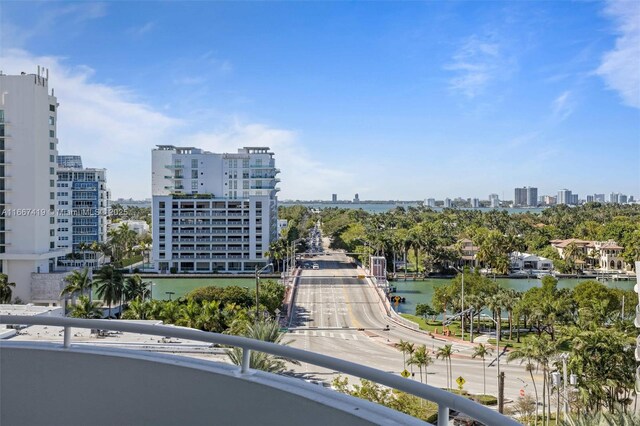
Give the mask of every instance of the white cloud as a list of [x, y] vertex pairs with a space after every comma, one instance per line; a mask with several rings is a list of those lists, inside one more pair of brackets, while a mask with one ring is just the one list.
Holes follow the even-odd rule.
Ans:
[[92, 82], [94, 71], [87, 67], [70, 67], [65, 65], [64, 60], [54, 57], [36, 57], [21, 49], [5, 49], [0, 57], [5, 74], [34, 73], [37, 65], [41, 65], [49, 69], [49, 89], [53, 88], [60, 104], [58, 123], [59, 154], [82, 154], [84, 164], [89, 167], [107, 168], [109, 185], [115, 195], [129, 195], [137, 197], [148, 197], [150, 189], [150, 151], [155, 145], [175, 141], [170, 138], [183, 121], [167, 116], [136, 100], [132, 92], [126, 89]]
[[482, 93], [490, 82], [500, 73], [503, 60], [501, 56], [500, 47], [497, 43], [482, 40], [476, 36], [472, 36], [467, 39], [453, 56], [453, 62], [445, 66], [444, 69], [455, 72], [455, 77], [450, 79], [450, 88], [455, 91], [463, 94], [469, 98], [473, 98]]
[[138, 26], [132, 27], [127, 30], [129, 34], [139, 37], [144, 35], [149, 32], [155, 28], [155, 22], [150, 21], [140, 26]]
[[268, 146], [275, 154], [276, 166], [282, 171], [280, 175], [282, 192], [278, 194], [280, 199], [308, 199], [310, 194], [331, 194], [338, 188], [353, 187], [354, 176], [349, 173], [332, 168], [326, 164], [314, 159], [312, 154], [299, 142], [297, 133], [289, 130], [275, 128], [262, 124], [247, 124], [236, 120], [227, 127], [221, 130], [197, 133], [193, 135], [182, 139], [182, 144], [189, 146], [194, 146], [214, 152], [236, 152], [237, 148], [245, 146]]
[[560, 121], [562, 121], [569, 117], [573, 112], [574, 107], [573, 105], [572, 96], [570, 91], [565, 91], [555, 99], [552, 104], [552, 109], [554, 117]]
[[640, 1], [609, 1], [605, 9], [605, 14], [611, 17], [615, 22], [618, 35], [614, 48], [603, 56], [602, 61], [596, 73], [602, 77], [609, 88], [616, 91], [622, 99], [624, 104], [640, 109]]
[[21, 49], [6, 49], [0, 56], [0, 62], [6, 74], [33, 73], [38, 64], [49, 69], [49, 88], [53, 88], [60, 104], [58, 120], [59, 154], [81, 155], [86, 167], [107, 168], [108, 181], [114, 197], [146, 198], [150, 196], [150, 173], [151, 151], [157, 144], [168, 144], [194, 146], [215, 152], [235, 152], [242, 146], [269, 146], [276, 154], [276, 163], [282, 171], [281, 198], [305, 198], [306, 193], [329, 194], [352, 180], [352, 175], [331, 168], [314, 159], [299, 140], [295, 132], [254, 123], [242, 123], [237, 119], [214, 131], [189, 129], [211, 129], [211, 122], [221, 119], [210, 115], [194, 119], [195, 115], [189, 115], [189, 120], [168, 116], [135, 98], [135, 93], [127, 89], [93, 82], [94, 71], [87, 67], [69, 67], [63, 59], [54, 57], [36, 57]]

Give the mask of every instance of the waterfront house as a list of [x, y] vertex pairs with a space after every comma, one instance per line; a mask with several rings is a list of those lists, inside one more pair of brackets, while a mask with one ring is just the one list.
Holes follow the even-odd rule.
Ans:
[[510, 255], [510, 270], [515, 272], [520, 271], [549, 271], [553, 270], [553, 263], [550, 259], [533, 254], [517, 252], [512, 252]]
[[591, 241], [572, 238], [564, 240], [552, 240], [551, 245], [555, 248], [562, 259], [572, 257], [575, 263], [577, 268], [582, 270], [586, 269], [595, 270], [597, 269], [604, 272], [623, 271], [629, 269], [629, 266], [622, 257], [623, 248], [613, 240], [603, 241]]

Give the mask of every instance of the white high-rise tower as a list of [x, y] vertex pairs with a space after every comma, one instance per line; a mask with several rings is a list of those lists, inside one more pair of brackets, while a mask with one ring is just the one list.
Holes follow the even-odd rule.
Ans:
[[55, 258], [66, 255], [70, 249], [56, 249], [56, 211], [57, 100], [48, 89], [48, 71], [38, 69], [38, 74], [0, 75], [0, 272], [7, 274], [10, 281], [17, 283], [12, 295], [24, 301], [34, 301], [31, 295], [31, 274], [50, 272], [55, 266]]

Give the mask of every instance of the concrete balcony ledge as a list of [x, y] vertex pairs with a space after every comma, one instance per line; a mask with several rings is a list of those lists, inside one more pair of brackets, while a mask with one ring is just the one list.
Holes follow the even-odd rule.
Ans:
[[[438, 426], [449, 425], [450, 408], [492, 426], [515, 426], [519, 423], [461, 396], [380, 370], [321, 354], [243, 337], [206, 332], [185, 328], [116, 320], [88, 320], [39, 316], [0, 315], [0, 324], [18, 324], [63, 327], [63, 344], [22, 341], [0, 342], [0, 425], [90, 424], [103, 425], [137, 424], [170, 425], [182, 424], [265, 425], [302, 424], [306, 426], [325, 425], [416, 425], [424, 422], [382, 406], [325, 389], [298, 379], [252, 370], [249, 364], [251, 351], [263, 352], [373, 381], [438, 403]], [[242, 350], [242, 366], [238, 366], [170, 355], [97, 346], [72, 345], [72, 328], [107, 330], [175, 338], [237, 347]]]
[[249, 424], [270, 425], [296, 424], [315, 425], [421, 425], [426, 423], [387, 408], [310, 384], [301, 380], [257, 371], [241, 375], [236, 366], [188, 358], [130, 350], [83, 346], [64, 348], [60, 344], [0, 341], [0, 399], [2, 403], [0, 422], [3, 426], [64, 424], [69, 425], [113, 425], [136, 424], [171, 425]]

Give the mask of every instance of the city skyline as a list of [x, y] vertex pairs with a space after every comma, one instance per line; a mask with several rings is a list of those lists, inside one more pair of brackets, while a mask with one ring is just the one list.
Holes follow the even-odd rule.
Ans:
[[282, 171], [281, 199], [327, 199], [331, 193], [360, 195], [360, 199], [412, 199], [456, 197], [486, 197], [490, 192], [510, 200], [515, 186], [534, 185], [543, 194], [555, 195], [563, 187], [581, 195], [618, 192], [638, 197], [640, 145], [640, 7], [637, 2], [548, 3], [388, 3], [344, 4], [340, 3], [266, 4], [191, 3], [187, 9], [172, 3], [15, 3], [0, 5], [0, 59], [4, 74], [35, 73], [38, 64], [50, 68], [50, 80], [63, 112], [58, 125], [59, 153], [82, 155], [88, 167], [108, 168], [113, 198], [150, 198], [151, 150], [162, 144], [194, 145], [215, 152], [231, 152], [243, 146], [270, 146], [277, 153]]

